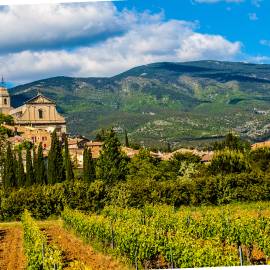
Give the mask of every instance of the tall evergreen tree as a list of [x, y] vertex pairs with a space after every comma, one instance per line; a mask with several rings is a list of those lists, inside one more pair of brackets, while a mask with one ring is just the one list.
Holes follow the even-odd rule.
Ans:
[[114, 131], [110, 130], [104, 142], [100, 156], [97, 162], [97, 177], [102, 180], [109, 184], [113, 183], [117, 181], [125, 179], [126, 172], [127, 168], [127, 163], [126, 158], [122, 152], [120, 147], [121, 145]]
[[32, 160], [31, 151], [32, 150], [28, 149], [26, 151], [26, 186], [28, 187], [34, 184], [35, 183], [34, 174], [33, 165]]
[[5, 188], [14, 187], [16, 183], [16, 173], [14, 163], [14, 158], [13, 151], [12, 151], [10, 143], [8, 143], [7, 147], [5, 160], [4, 165], [4, 175], [3, 179], [4, 185]]
[[74, 180], [74, 175], [73, 171], [72, 164], [69, 152], [68, 145], [68, 141], [67, 136], [65, 136], [64, 143], [64, 159], [65, 171], [66, 179], [67, 181], [71, 181]]
[[62, 145], [58, 138], [57, 137], [56, 131], [55, 130], [52, 134], [51, 147], [48, 157], [48, 183], [51, 184], [64, 181], [65, 179], [65, 175], [63, 158], [62, 151]]
[[13, 168], [15, 175], [14, 182], [14, 186], [18, 187], [18, 173], [17, 175], [18, 169], [18, 163], [17, 156], [15, 151], [13, 151]]
[[94, 161], [92, 157], [92, 153], [91, 150], [86, 147], [84, 148], [83, 157], [83, 177], [84, 181], [89, 182], [93, 181], [96, 178], [95, 167]]
[[26, 176], [24, 171], [24, 167], [23, 163], [22, 154], [21, 150], [19, 150], [18, 155], [18, 159], [17, 176], [18, 186], [21, 187], [23, 187], [26, 183], [25, 184], [26, 180]]
[[129, 147], [129, 141], [127, 132], [125, 129], [125, 146], [128, 147]]
[[43, 153], [42, 143], [40, 143], [38, 149], [35, 172], [36, 179], [36, 183], [42, 185], [47, 183], [47, 178], [45, 164], [44, 160]]

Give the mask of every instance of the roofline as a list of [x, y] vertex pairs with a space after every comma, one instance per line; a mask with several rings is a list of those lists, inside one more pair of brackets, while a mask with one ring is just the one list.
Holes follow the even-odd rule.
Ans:
[[56, 105], [56, 102], [40, 93], [39, 93], [34, 97], [23, 103], [26, 104], [31, 104], [31, 100], [32, 101], [38, 97], [42, 97], [50, 101], [52, 101], [50, 102]]

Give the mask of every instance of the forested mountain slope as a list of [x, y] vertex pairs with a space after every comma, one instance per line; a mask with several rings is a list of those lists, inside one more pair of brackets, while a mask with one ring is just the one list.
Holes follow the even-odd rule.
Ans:
[[261, 65], [241, 63], [212, 61], [196, 61], [198, 62], [174, 63], [156, 63], [137, 67], [111, 78], [80, 78], [58, 77], [41, 80], [10, 89], [13, 106], [18, 106], [40, 91], [57, 102], [59, 111], [67, 118], [68, 128], [71, 133], [79, 133], [91, 137], [101, 128], [116, 127], [120, 132], [127, 128], [130, 137], [134, 140], [146, 144], [156, 144], [170, 142], [174, 144], [186, 144], [192, 142], [196, 144], [216, 138], [231, 130], [235, 130], [243, 136], [252, 140], [263, 140], [270, 137], [270, 65]]

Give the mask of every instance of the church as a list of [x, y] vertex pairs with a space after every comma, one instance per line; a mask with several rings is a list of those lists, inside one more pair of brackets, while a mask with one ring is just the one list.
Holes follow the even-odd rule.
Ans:
[[66, 133], [66, 123], [65, 118], [58, 113], [56, 107], [56, 103], [52, 100], [39, 93], [34, 97], [26, 102], [21, 106], [17, 108], [12, 108], [11, 105], [10, 96], [7, 89], [2, 85], [0, 88], [0, 113], [10, 115], [13, 117], [15, 125], [20, 126], [30, 126], [39, 129], [43, 129], [51, 132], [56, 129], [57, 132], [62, 133]]

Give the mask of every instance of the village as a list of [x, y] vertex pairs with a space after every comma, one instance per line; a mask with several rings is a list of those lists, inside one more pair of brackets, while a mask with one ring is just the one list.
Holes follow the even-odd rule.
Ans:
[[[0, 88], [0, 113], [12, 116], [14, 120], [14, 124], [10, 125], [3, 123], [1, 126], [11, 131], [12, 136], [6, 139], [11, 143], [13, 148], [19, 147], [21, 145], [29, 142], [37, 148], [41, 143], [43, 148], [44, 157], [47, 158], [51, 145], [51, 134], [55, 129], [60, 139], [67, 135], [68, 141], [68, 146], [71, 158], [75, 167], [79, 169], [83, 168], [83, 152], [85, 147], [91, 150], [93, 159], [97, 159], [99, 157], [103, 142], [101, 141], [94, 141], [80, 135], [72, 136], [68, 134], [65, 118], [57, 112], [56, 105], [57, 105], [54, 101], [40, 93], [31, 99], [27, 101], [21, 106], [17, 108], [11, 108], [11, 98], [7, 89], [3, 84]], [[214, 151], [202, 151], [195, 149], [190, 149], [182, 148], [170, 153], [158, 152], [149, 152], [154, 157], [163, 160], [169, 160], [175, 153], [191, 153], [201, 157], [201, 163], [210, 163], [214, 155]], [[139, 151], [126, 146], [122, 146], [122, 151], [130, 158], [139, 153]], [[265, 142], [257, 143], [252, 145], [252, 149], [270, 147], [270, 142]], [[24, 161], [25, 164], [25, 155], [23, 155]]]

